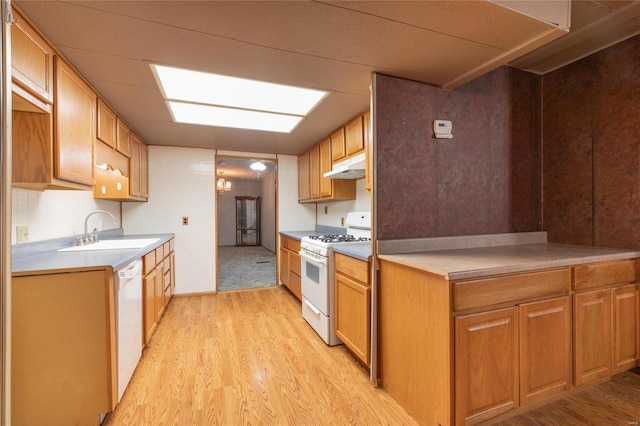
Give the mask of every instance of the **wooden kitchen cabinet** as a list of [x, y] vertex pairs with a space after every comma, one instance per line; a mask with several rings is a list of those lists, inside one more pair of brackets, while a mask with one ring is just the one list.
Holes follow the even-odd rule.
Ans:
[[119, 118], [117, 118], [117, 128], [116, 147], [117, 151], [128, 157], [130, 156], [130, 147], [131, 131], [129, 127]]
[[303, 202], [307, 201], [310, 197], [310, 152], [308, 151], [298, 156], [298, 198], [299, 202]]
[[334, 163], [342, 160], [346, 158], [345, 133], [345, 129], [346, 128], [342, 127], [337, 130], [330, 136], [331, 142], [331, 158]]
[[572, 376], [571, 365], [572, 354], [571, 347], [571, 304], [569, 295], [561, 298], [523, 304], [519, 306], [519, 355], [520, 405], [522, 406], [548, 398], [554, 395], [570, 389]]
[[55, 84], [54, 121], [54, 169], [56, 178], [92, 187], [94, 183], [94, 155], [96, 100], [96, 94], [69, 65], [56, 55], [54, 62]]
[[54, 57], [54, 97], [53, 114], [48, 110], [41, 110], [26, 102], [15, 103], [12, 112], [12, 186], [33, 189], [76, 189], [91, 190], [94, 184], [94, 153], [96, 102], [96, 95], [88, 85], [59, 57]]
[[459, 317], [455, 318], [455, 329], [456, 343], [455, 354], [456, 424], [472, 425], [489, 419], [519, 406], [518, 357], [518, 311], [516, 307]]
[[369, 277], [369, 262], [352, 258], [340, 253], [335, 253], [335, 320], [336, 334], [344, 343], [365, 365], [370, 366], [371, 304], [371, 287]]
[[330, 172], [332, 167], [331, 154], [331, 142], [330, 138], [327, 138], [318, 144], [319, 152], [319, 178], [320, 182], [319, 195], [322, 198], [332, 197], [333, 192], [333, 179], [324, 177], [324, 173]]
[[364, 128], [363, 115], [360, 115], [348, 123], [345, 127], [345, 147], [346, 157], [350, 157], [359, 154], [365, 150], [364, 137]]
[[146, 254], [143, 258], [143, 326], [144, 330], [143, 335], [143, 346], [148, 344], [175, 290], [175, 263], [173, 247], [174, 243], [172, 239]]
[[298, 253], [300, 250], [300, 241], [295, 239], [280, 235], [280, 265], [279, 269], [280, 283], [285, 285], [300, 301], [302, 297], [301, 292], [301, 260]]
[[111, 147], [101, 141], [95, 141], [95, 148], [96, 163], [95, 170], [95, 182], [93, 194], [95, 199], [126, 200], [129, 195], [129, 159]]
[[638, 285], [632, 283], [636, 281], [636, 260], [599, 263], [574, 267], [574, 287], [577, 291], [574, 297], [574, 381], [577, 386], [616, 374], [638, 365], [640, 358], [640, 346], [639, 342], [640, 328]]
[[148, 169], [147, 165], [148, 161], [148, 153], [146, 144], [142, 140], [136, 133], [131, 132], [130, 147], [130, 200], [143, 201], [148, 201]]
[[12, 10], [14, 22], [11, 26], [11, 68], [13, 91], [21, 98], [37, 106], [41, 109], [45, 109], [54, 102], [53, 80], [53, 65], [54, 51], [50, 44], [42, 37], [19, 10], [12, 5]]
[[101, 141], [112, 148], [116, 148], [117, 140], [117, 114], [100, 98], [97, 99], [97, 139]]
[[11, 408], [13, 425], [61, 424], [97, 425], [99, 415], [114, 410], [117, 401], [116, 339], [113, 272], [109, 270], [95, 270], [83, 272], [72, 271], [53, 274], [18, 276], [12, 277], [12, 323]]
[[320, 172], [320, 152], [319, 145], [315, 144], [309, 151], [309, 197], [312, 199], [316, 199], [320, 197], [320, 183], [321, 179]]

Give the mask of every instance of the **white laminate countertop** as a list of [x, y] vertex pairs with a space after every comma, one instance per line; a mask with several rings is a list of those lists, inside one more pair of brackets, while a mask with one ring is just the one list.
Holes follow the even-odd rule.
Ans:
[[513, 273], [598, 262], [628, 259], [640, 257], [640, 251], [548, 243], [535, 243], [485, 247], [480, 247], [408, 253], [388, 254], [379, 254], [377, 258], [413, 267], [441, 276], [449, 280], [457, 280], [483, 277], [493, 275]]

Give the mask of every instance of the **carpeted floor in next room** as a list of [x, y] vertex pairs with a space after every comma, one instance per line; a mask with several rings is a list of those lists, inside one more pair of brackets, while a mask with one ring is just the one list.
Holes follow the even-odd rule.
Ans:
[[275, 254], [261, 246], [220, 246], [218, 249], [218, 290], [223, 291], [256, 288], [276, 285], [276, 258]]

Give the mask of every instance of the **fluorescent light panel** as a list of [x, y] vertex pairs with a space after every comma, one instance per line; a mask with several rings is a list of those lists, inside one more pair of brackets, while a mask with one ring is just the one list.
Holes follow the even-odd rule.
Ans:
[[304, 117], [269, 113], [211, 106], [168, 101], [167, 102], [175, 120], [175, 121], [184, 123], [257, 130], [286, 133], [290, 133]]
[[[295, 124], [289, 127], [289, 132], [295, 127], [302, 117], [306, 115], [326, 96], [327, 92], [225, 76], [151, 64], [163, 94], [174, 114], [174, 120], [183, 122], [240, 128], [255, 128], [250, 121], [241, 125], [237, 120], [251, 117], [262, 123], [260, 116], [283, 123], [292, 123], [294, 119], [286, 115], [296, 116]], [[182, 112], [188, 108], [181, 106], [177, 107], [178, 103], [173, 101], [179, 101], [183, 104], [190, 103], [205, 105], [198, 113], [198, 108], [188, 109], [192, 113], [198, 114], [197, 118], [184, 118]], [[216, 117], [210, 119], [205, 117], [207, 111], [215, 111]], [[271, 130], [266, 125], [260, 124], [258, 130]], [[230, 124], [226, 124], [221, 117], [230, 117]], [[226, 107], [232, 109], [228, 114], [220, 111]], [[252, 112], [256, 114], [243, 114], [236, 111]], [[276, 124], [277, 128], [288, 127], [283, 124]]]

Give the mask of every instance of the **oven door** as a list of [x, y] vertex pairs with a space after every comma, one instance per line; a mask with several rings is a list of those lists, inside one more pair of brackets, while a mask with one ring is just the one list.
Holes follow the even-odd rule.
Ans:
[[328, 302], [329, 297], [328, 276], [329, 275], [328, 258], [302, 250], [299, 252], [301, 259], [301, 291], [303, 296], [308, 300], [327, 317], [329, 315]]

